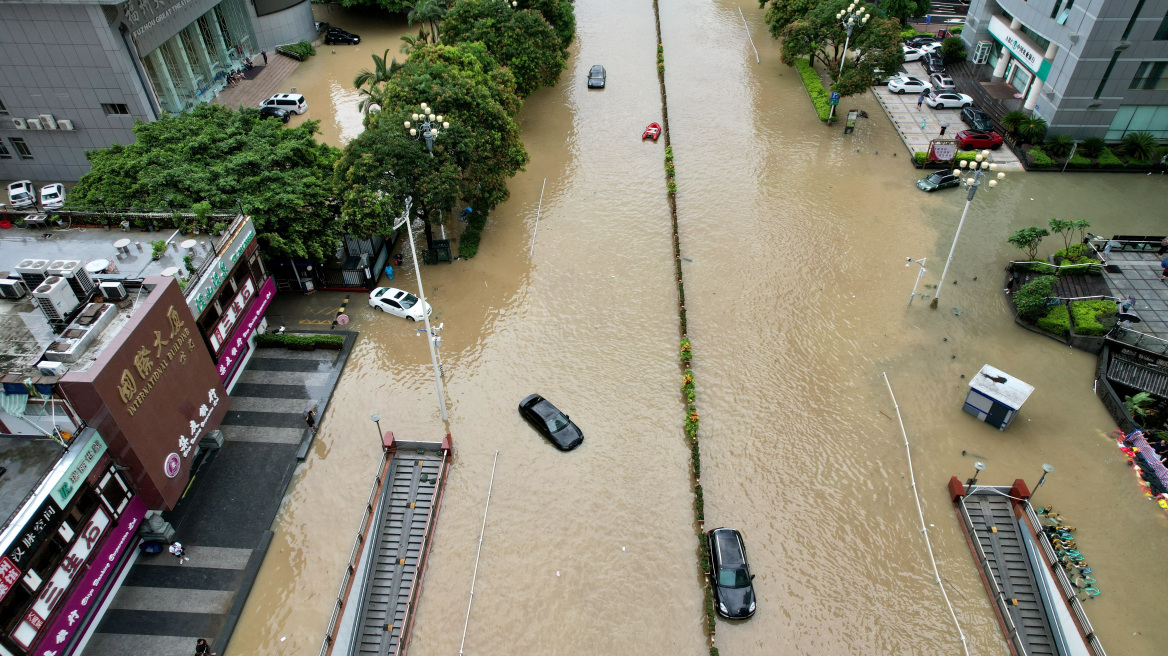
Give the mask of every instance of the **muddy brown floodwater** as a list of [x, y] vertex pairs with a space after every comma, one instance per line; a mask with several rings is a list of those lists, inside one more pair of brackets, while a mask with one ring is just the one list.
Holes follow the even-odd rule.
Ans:
[[[1089, 219], [1098, 233], [1163, 233], [1168, 182], [1160, 176], [1015, 174], [973, 202], [938, 311], [923, 299], [905, 307], [916, 270], [903, 267], [904, 257], [929, 258], [925, 283], [936, 283], [963, 205], [962, 191], [923, 194], [891, 125], [870, 95], [844, 101], [871, 114], [850, 137], [817, 122], [796, 72], [782, 65], [754, 2], [742, 5], [762, 61], [756, 64], [735, 2], [662, 0], [661, 9], [689, 320], [702, 422], [707, 525], [741, 529], [756, 573], [759, 612], [747, 623], [718, 622], [717, 643], [723, 654], [958, 654], [962, 648], [933, 578], [917, 521], [903, 444], [882, 372], [887, 372], [905, 418], [924, 512], [942, 575], [973, 654], [1005, 654], [1006, 647], [945, 491], [948, 476], [971, 476], [975, 454], [988, 464], [982, 483], [1036, 482], [1043, 462], [1057, 468], [1034, 498], [1070, 517], [1103, 593], [1085, 606], [1109, 654], [1158, 654], [1168, 639], [1158, 581], [1168, 580], [1168, 518], [1143, 498], [1108, 433], [1115, 426], [1091, 390], [1095, 358], [1014, 326], [999, 285], [1003, 263], [1019, 254], [1003, 240], [1013, 230], [1057, 217]], [[422, 270], [427, 292], [444, 327], [443, 350], [456, 455], [411, 645], [413, 654], [457, 653], [492, 460], [499, 458], [467, 640], [469, 654], [702, 654], [705, 646], [677, 358], [677, 318], [661, 145], [637, 139], [645, 124], [660, 119], [651, 2], [579, 1], [577, 42], [560, 84], [528, 98], [521, 119], [531, 164], [511, 182], [512, 199], [492, 214], [478, 257]], [[439, 439], [442, 434], [427, 349], [408, 324], [373, 312], [356, 296], [348, 309], [361, 335], [310, 453], [286, 499], [269, 552], [229, 648], [237, 654], [312, 654], [318, 649], [380, 453], [370, 414], [403, 439]], [[997, 432], [960, 411], [968, 379], [988, 362], [1036, 386], [1016, 423]], [[522, 423], [514, 405], [531, 391], [545, 394], [573, 416], [587, 437], [577, 452], [559, 454]], [[368, 51], [338, 70], [327, 50], [296, 72], [317, 84], [342, 84], [368, 63]], [[348, 23], [333, 19], [381, 50], [407, 31], [401, 23]], [[586, 91], [586, 71], [598, 62], [609, 70], [606, 90]], [[343, 118], [325, 139], [338, 144], [354, 136]], [[416, 285], [409, 272], [394, 284]]]

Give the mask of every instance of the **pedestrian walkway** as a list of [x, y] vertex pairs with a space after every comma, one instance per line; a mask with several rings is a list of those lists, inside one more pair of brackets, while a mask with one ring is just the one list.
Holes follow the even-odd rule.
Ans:
[[[269, 61], [267, 65], [262, 65], [258, 74], [252, 79], [244, 80], [222, 90], [213, 102], [231, 108], [235, 108], [241, 105], [245, 107], [258, 107], [259, 103], [279, 92], [286, 92], [290, 90], [282, 87], [285, 81], [301, 62], [285, 55], [278, 54], [273, 51], [268, 53]], [[257, 56], [256, 59], [262, 62], [262, 58]]]
[[1155, 250], [1139, 251], [1121, 251], [1115, 250], [1106, 257], [1109, 266], [1105, 272], [1105, 278], [1115, 297], [1124, 298], [1131, 295], [1135, 300], [1132, 310], [1142, 321], [1134, 327], [1135, 331], [1150, 334], [1163, 340], [1168, 340], [1168, 282], [1160, 280], [1162, 256], [1157, 254]]
[[[872, 87], [873, 93], [890, 119], [910, 154], [928, 151], [930, 141], [939, 138], [955, 138], [956, 133], [970, 128], [961, 120], [960, 108], [946, 109], [934, 109], [923, 103], [917, 108], [919, 93], [894, 94], [884, 84]], [[1003, 146], [990, 151], [990, 161], [999, 164], [1000, 168], [1022, 170], [1022, 165], [1011, 150]], [[915, 62], [905, 63], [904, 69], [910, 75], [922, 80], [928, 80], [928, 76], [921, 65]], [[956, 92], [968, 93], [959, 85]], [[943, 125], [946, 129], [944, 135], [939, 134]]]
[[320, 422], [357, 335], [347, 331], [342, 350], [293, 351], [280, 348], [258, 349], [230, 393], [231, 407], [220, 427], [226, 443], [200, 465], [186, 494], [173, 511], [163, 514], [177, 531], [176, 538], [184, 544], [189, 560], [181, 564], [169, 553], [138, 556], [84, 651], [85, 656], [184, 656], [193, 652], [196, 639], [204, 636], [220, 654], [230, 638], [273, 535], [271, 526], [299, 460], [303, 460], [314, 436], [303, 419], [305, 410], [314, 406]]

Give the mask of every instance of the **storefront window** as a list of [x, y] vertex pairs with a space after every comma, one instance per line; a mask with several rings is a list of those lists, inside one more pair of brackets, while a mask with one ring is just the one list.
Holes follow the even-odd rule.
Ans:
[[1020, 64], [1015, 63], [1013, 67], [1014, 71], [1010, 82], [1014, 89], [1021, 93], [1025, 92], [1032, 78], [1032, 74]]
[[1168, 106], [1146, 106], [1124, 105], [1119, 108], [1108, 131], [1104, 137], [1108, 140], [1121, 140], [1127, 133], [1138, 132], [1148, 132], [1157, 138], [1163, 140], [1168, 138]]

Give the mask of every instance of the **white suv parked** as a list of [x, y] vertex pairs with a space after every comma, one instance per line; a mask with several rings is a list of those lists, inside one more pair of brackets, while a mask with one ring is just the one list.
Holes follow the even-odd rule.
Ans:
[[276, 94], [260, 103], [259, 108], [270, 107], [274, 107], [286, 110], [291, 113], [302, 114], [306, 112], [308, 108], [304, 96], [300, 94]]
[[36, 199], [35, 194], [35, 190], [30, 180], [22, 180], [8, 184], [7, 189], [9, 204], [13, 209], [17, 209], [31, 206], [35, 206]]

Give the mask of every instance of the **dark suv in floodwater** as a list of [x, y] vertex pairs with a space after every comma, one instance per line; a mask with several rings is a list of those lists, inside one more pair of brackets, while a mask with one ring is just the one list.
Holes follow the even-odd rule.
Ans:
[[730, 528], [718, 528], [707, 532], [710, 568], [709, 576], [713, 587], [717, 612], [723, 617], [729, 619], [747, 619], [755, 613], [756, 603], [752, 582], [755, 576], [750, 573], [742, 537], [738, 531]]

